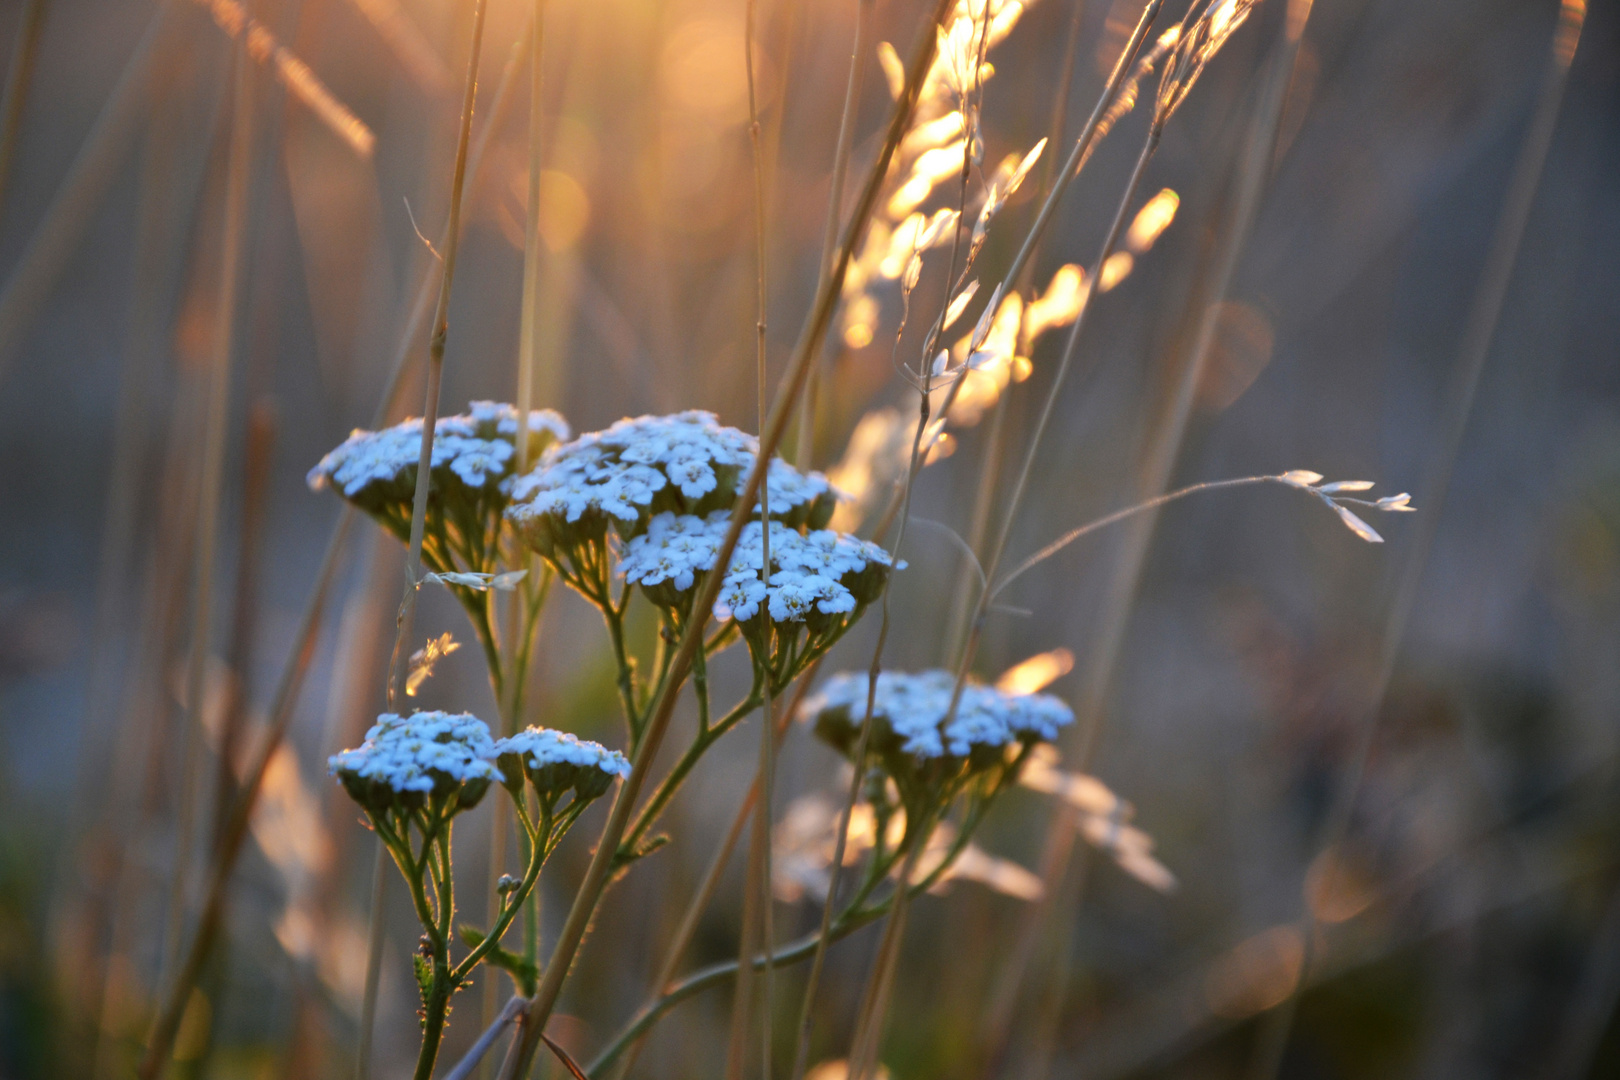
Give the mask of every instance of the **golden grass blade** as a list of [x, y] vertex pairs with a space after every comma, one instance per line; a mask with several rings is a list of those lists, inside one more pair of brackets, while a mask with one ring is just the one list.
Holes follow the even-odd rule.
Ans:
[[304, 62], [282, 45], [270, 30], [250, 13], [238, 0], [192, 0], [208, 9], [216, 25], [233, 41], [240, 40], [254, 61], [271, 69], [292, 95], [313, 113], [355, 153], [363, 158], [370, 158], [375, 148], [376, 137], [372, 130], [335, 96]]

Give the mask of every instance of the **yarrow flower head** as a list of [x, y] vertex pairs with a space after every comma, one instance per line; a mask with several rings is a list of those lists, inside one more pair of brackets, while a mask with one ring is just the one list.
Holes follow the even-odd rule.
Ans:
[[532, 726], [494, 743], [494, 750], [504, 783], [517, 797], [526, 777], [543, 802], [572, 790], [576, 802], [590, 801], [605, 793], [615, 777], [629, 776], [630, 763], [623, 754], [566, 732]]
[[[1073, 711], [1059, 699], [1045, 694], [1012, 694], [990, 686], [965, 685], [954, 716], [949, 716], [955, 674], [939, 669], [917, 673], [882, 672], [878, 677], [873, 709], [874, 730], [869, 745], [883, 768], [898, 780], [931, 762], [965, 763], [971, 772], [1006, 760], [1008, 747], [1055, 740], [1061, 728], [1073, 722]], [[814, 722], [817, 734], [846, 755], [853, 754], [865, 714], [870, 679], [863, 673], [843, 673], [830, 678], [801, 708], [800, 717]]]
[[[582, 546], [603, 544], [609, 524], [626, 541], [646, 531], [652, 518], [664, 512], [703, 518], [718, 510], [729, 510], [757, 457], [758, 439], [735, 428], [720, 425], [712, 412], [689, 411], [667, 416], [647, 416], [621, 420], [605, 429], [549, 449], [536, 469], [519, 479], [512, 490], [514, 505], [506, 513], [532, 547], [548, 559], [579, 552]], [[767, 497], [771, 517], [794, 526], [821, 526], [830, 518], [837, 496], [819, 473], [801, 474], [779, 459], [773, 459], [767, 477]]]
[[332, 756], [328, 761], [329, 774], [336, 776], [350, 795], [370, 812], [424, 807], [431, 801], [443, 804], [449, 813], [471, 808], [479, 802], [491, 781], [501, 778], [495, 764], [496, 746], [485, 723], [472, 715], [429, 711], [405, 717], [390, 712], [380, 715], [361, 746]]
[[[803, 534], [784, 522], [770, 522], [771, 570], [767, 582], [762, 574], [764, 528], [758, 520], [744, 525], [713, 609], [718, 621], [735, 620], [759, 663], [770, 669], [773, 684], [784, 684], [827, 649], [881, 593], [892, 564], [889, 554], [878, 545], [826, 529]], [[651, 518], [645, 531], [625, 544], [618, 568], [629, 585], [639, 585], [651, 601], [683, 619], [688, 613], [702, 576], [713, 569], [730, 519], [727, 511], [718, 509], [704, 518], [665, 511]]]
[[[517, 460], [518, 412], [512, 405], [475, 400], [466, 413], [436, 420], [429, 491], [429, 516], [437, 515], [448, 530], [457, 534], [497, 529], [511, 492]], [[306, 478], [312, 491], [329, 487], [380, 522], [404, 542], [409, 534], [422, 434], [422, 418], [413, 418], [378, 432], [355, 430], [343, 444], [326, 454]], [[550, 444], [569, 438], [570, 430], [561, 416], [550, 410], [532, 410], [526, 425], [529, 459], [535, 461]]]

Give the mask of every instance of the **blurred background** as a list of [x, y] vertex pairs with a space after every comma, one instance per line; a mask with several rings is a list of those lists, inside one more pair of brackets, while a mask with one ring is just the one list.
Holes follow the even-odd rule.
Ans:
[[[976, 671], [985, 680], [1038, 653], [1082, 718], [1064, 758], [1130, 802], [1157, 864], [1061, 842], [1052, 798], [1018, 790], [999, 805], [979, 843], [1012, 866], [915, 904], [884, 1060], [896, 1077], [1606, 1077], [1620, 1065], [1620, 14], [1594, 3], [1563, 81], [1575, 5], [1548, 0], [1264, 0], [1171, 120], [1128, 213], [1167, 188], [1180, 205], [1091, 311], [1008, 554], [1017, 560], [1068, 529], [1168, 486], [1299, 468], [1413, 493], [1418, 514], [1377, 516], [1386, 544], [1363, 544], [1312, 499], [1269, 485], [1198, 496], [1070, 547], [1020, 579], [988, 624]], [[210, 594], [207, 716], [242, 708], [249, 745], [270, 706], [340, 505], [305, 488], [304, 473], [355, 426], [368, 426], [402, 357], [390, 420], [419, 412], [426, 329], [413, 315], [442, 239], [473, 5], [454, 0], [13, 0], [0, 6], [6, 85], [0, 163], [0, 1006], [0, 1078], [128, 1075], [153, 1007], [173, 864], [210, 380], [226, 355], [230, 382]], [[755, 430], [753, 213], [741, 0], [548, 0], [544, 52], [541, 363], [537, 397], [587, 432], [627, 415], [700, 407]], [[185, 1015], [176, 1076], [351, 1076], [363, 976], [373, 843], [324, 771], [326, 755], [356, 742], [378, 711], [404, 553], [365, 520], [344, 545], [311, 667], [234, 883], [225, 944]], [[525, 0], [490, 0], [442, 403], [514, 396], [529, 151]], [[783, 369], [815, 288], [856, 6], [760, 0], [757, 54], [768, 186], [771, 365]], [[1143, 6], [1142, 0], [1030, 0], [988, 60], [985, 168], [1063, 133], [991, 230], [979, 276], [998, 281]], [[755, 737], [743, 733], [712, 752], [672, 812], [673, 842], [611, 892], [551, 1031], [581, 1057], [593, 1055], [643, 999], [681, 912], [750, 779]], [[884, 490], [878, 442], [917, 407], [892, 358], [915, 363], [917, 326], [896, 349], [898, 269], [848, 294], [818, 379], [815, 437], [793, 453], [852, 487]], [[1057, 331], [1035, 341], [1027, 371], [920, 476], [914, 512], [982, 545], [980, 511], [1003, 500], [1064, 342]], [[617, 737], [607, 641], [589, 608], [557, 589], [543, 628], [532, 719], [610, 741]], [[967, 567], [943, 527], [910, 530], [886, 657], [898, 669], [950, 664]], [[1119, 121], [1069, 191], [1035, 259], [1033, 291], [1096, 254], [1147, 130], [1143, 108]], [[415, 1056], [409, 898], [388, 881], [376, 1076], [401, 1076]], [[724, 1058], [730, 995], [711, 990], [660, 1026], [632, 1076], [715, 1076]], [[873, 0], [848, 190], [874, 158], [891, 104], [878, 41], [907, 54], [926, 6]], [[869, 929], [832, 949], [811, 1061], [842, 1058], [877, 935]], [[798, 730], [787, 739], [778, 814], [841, 785], [833, 755]], [[495, 714], [475, 648], [448, 657], [422, 691], [422, 706]], [[251, 65], [236, 291], [227, 272], [235, 56]], [[743, 877], [738, 858], [700, 930], [689, 966], [734, 956]], [[543, 885], [549, 941], [588, 859], [599, 808], [560, 852]], [[464, 911], [481, 913], [490, 877], [486, 802], [460, 832]], [[467, 1048], [488, 1000], [482, 984], [459, 997], [443, 1062]], [[820, 910], [784, 880], [776, 923], [783, 938], [812, 930]], [[841, 643], [826, 670], [865, 669], [877, 631], [871, 618]], [[1258, 170], [1249, 151], [1271, 78], [1286, 88]], [[453, 603], [426, 596], [418, 628], [469, 637]], [[803, 974], [781, 976], [778, 1031], [790, 1030]], [[937, 310], [943, 284], [925, 276], [913, 310]], [[1486, 347], [1476, 394], [1463, 392], [1474, 341]], [[246, 752], [204, 739], [208, 771]], [[732, 656], [721, 682], [741, 694], [746, 665]]]

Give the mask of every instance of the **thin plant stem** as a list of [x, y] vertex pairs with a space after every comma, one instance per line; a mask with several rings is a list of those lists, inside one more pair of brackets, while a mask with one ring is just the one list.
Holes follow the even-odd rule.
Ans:
[[[524, 1021], [521, 1039], [515, 1043], [500, 1074], [504, 1080], [526, 1076], [544, 1029], [609, 878], [619, 843], [671, 718], [679, 688], [692, 667], [694, 656], [702, 646], [707, 619], [722, 584], [722, 574], [709, 574], [699, 592], [663, 688], [650, 715], [630, 773], [614, 799], [604, 831], [575, 898]], [[811, 312], [760, 437], [757, 459], [739, 493], [726, 533], [715, 555], [716, 566], [728, 566], [745, 521], [749, 518], [770, 459], [781, 442], [813, 360], [826, 337], [849, 264], [869, 220], [895, 152], [908, 126], [937, 47], [936, 31], [955, 0], [937, 0], [912, 53], [903, 90], [895, 105], [885, 139], [865, 182], [830, 273], [821, 279]]]
[[[891, 575], [882, 590], [880, 624], [868, 672], [868, 690], [865, 710], [852, 758], [854, 765], [849, 791], [842, 807], [835, 837], [828, 887], [810, 973], [803, 995], [795, 1046], [793, 1080], [801, 1080], [807, 1063], [808, 1045], [814, 1014], [814, 1003], [830, 937], [831, 920], [839, 885], [850, 825], [863, 781], [862, 767], [873, 726], [876, 689], [890, 625], [890, 597]], [[925, 364], [919, 398], [919, 415], [900, 497], [900, 522], [892, 558], [897, 566], [909, 518], [909, 507], [921, 456], [921, 441], [928, 425], [930, 394], [930, 367]], [[879, 531], [886, 532], [889, 524], [885, 521]]]
[[438, 295], [430, 340], [420, 448], [408, 549], [405, 587], [397, 620], [396, 638], [390, 666], [389, 707], [396, 710], [405, 688], [406, 666], [401, 663], [413, 627], [415, 603], [422, 572], [422, 551], [434, 440], [449, 324], [449, 305], [459, 249], [461, 213], [471, 127], [477, 88], [477, 72], [487, 6], [483, 0], [472, 0], [474, 7], [472, 41], [464, 87]]
[[[1088, 303], [1082, 307], [1072, 327], [1061, 359], [1049, 390], [1017, 480], [1012, 489], [997, 538], [983, 567], [986, 580], [994, 580], [1025, 492], [1064, 382], [1077, 350], [1077, 345], [1092, 306]], [[1147, 165], [1158, 145], [1161, 129], [1156, 123], [1144, 144], [1119, 203], [1111, 226], [1088, 275], [1088, 280], [1097, 281], [1102, 266], [1114, 249], [1130, 203]], [[958, 666], [956, 688], [950, 709], [954, 712], [974, 657], [991, 600], [992, 590], [985, 589], [976, 608], [967, 642]]]
[[246, 716], [248, 697], [248, 671], [254, 651], [258, 611], [258, 582], [265, 529], [276, 427], [275, 411], [268, 399], [259, 399], [249, 410], [244, 452], [242, 492], [234, 604], [226, 656], [228, 687], [221, 725], [215, 787], [214, 834], [212, 840], [215, 844], [237, 790], [235, 769], [240, 753], [240, 739]]
[[934, 823], [930, 818], [917, 822], [907, 821], [908, 829], [915, 825], [918, 833], [912, 840], [888, 914], [878, 949], [878, 956], [860, 1009], [857, 1027], [849, 1057], [848, 1080], [865, 1080], [875, 1072], [895, 977], [898, 969], [900, 949], [912, 890], [908, 888]]
[[[263, 750], [244, 782], [231, 822], [244, 822], [240, 834], [228, 825], [220, 850], [215, 854], [216, 864], [192, 952], [206, 957], [218, 928], [216, 915], [211, 929], [207, 913], [223, 904], [229, 873], [240, 850], [242, 836], [258, 795], [269, 756], [280, 743], [314, 651], [321, 618], [342, 547], [353, 518], [353, 509], [345, 506], [331, 534], [321, 567], [303, 615], [271, 709], [272, 720]], [[158, 1019], [171, 1015], [175, 1029], [192, 985], [184, 977], [191, 964], [182, 968], [180, 982], [170, 991]], [[373, 427], [390, 412], [400, 387], [400, 364], [396, 364], [378, 404]], [[527, 49], [515, 45], [502, 76], [502, 91], [510, 85]], [[476, 149], [480, 158], [501, 111], [494, 108]], [[403, 338], [408, 343], [414, 340], [418, 320], [404, 329]], [[5, 300], [0, 297], [0, 317], [5, 313]], [[501, 105], [507, 95], [497, 94], [497, 106]], [[469, 154], [469, 173], [476, 163]], [[166, 1038], [171, 1045], [174, 1032], [169, 1031]], [[368, 956], [368, 968], [377, 957]], [[380, 944], [380, 939], [374, 931], [372, 938]]]
[[[1007, 414], [1011, 397], [1010, 385], [998, 396], [988, 429], [966, 542], [976, 558], [984, 546], [1004, 458]], [[1055, 91], [1047, 145], [1055, 147], [1063, 137], [1086, 0], [1074, 0], [1065, 50]], [[969, 591], [957, 589], [946, 636], [947, 656], [956, 656], [960, 650], [971, 605]], [[1038, 198], [1043, 204], [1052, 191], [1058, 174], [1052, 154], [1043, 155]], [[1038, 237], [1023, 265], [1014, 287], [1021, 294], [1028, 291], [1039, 251]]]
[[445, 1075], [444, 1080], [467, 1080], [482, 1061], [495, 1042], [503, 1028], [517, 1018], [527, 1004], [527, 999], [520, 996], [512, 996], [493, 1019], [461, 1060]]
[[[372, 428], [381, 426], [393, 410], [404, 380], [403, 375], [416, 348], [421, 330], [431, 311], [436, 294], [440, 264], [430, 261], [418, 282], [411, 305], [404, 318], [384, 389], [371, 421]], [[514, 96], [518, 73], [531, 54], [534, 37], [527, 26], [512, 45], [487, 111], [488, 115], [467, 155], [467, 195], [475, 192], [494, 135], [499, 129]], [[447, 246], [447, 237], [441, 237], [439, 251]]]
[[1163, 0], [1151, 0], [1144, 8], [1107, 81], [1104, 90], [1042, 203], [1039, 211], [1004, 278], [1008, 281], [1015, 281], [1033, 257], [1057, 204], [1089, 155], [1103, 119], [1114, 102], [1143, 45], [1146, 37], [1162, 6]]
[[[760, 789], [759, 778], [757, 774], [738, 808], [726, 833], [716, 850], [667, 948], [654, 984], [660, 991], [674, 981], [679, 964], [695, 935], [701, 918], [706, 911], [718, 886], [721, 874], [730, 860], [744, 828], [749, 823]], [[775, 721], [776, 743], [780, 746], [809, 687], [814, 681], [821, 664], [818, 659], [799, 679], [794, 690]], [[613, 1074], [621, 1080], [633, 1066], [644, 1042], [637, 1038], [624, 1054]]]
[[37, 60], [47, 7], [47, 0], [26, 0], [3, 89], [0, 93], [0, 213], [2, 213], [21, 126], [21, 121]]
[[[1529, 128], [1515, 164], [1462, 337], [1458, 358], [1451, 374], [1440, 421], [1440, 441], [1419, 488], [1424, 509], [1394, 591], [1380, 639], [1380, 654], [1370, 693], [1360, 716], [1348, 769], [1335, 788], [1318, 844], [1320, 851], [1336, 850], [1347, 834], [1372, 750], [1377, 724], [1434, 542], [1445, 498], [1499, 321], [1512, 275], [1554, 135], [1571, 66], [1583, 28], [1586, 8], [1582, 0], [1564, 0]], [[1311, 974], [1318, 926], [1315, 914], [1308, 908], [1300, 920], [1304, 949], [1301, 972], [1285, 1001], [1266, 1016], [1248, 1074], [1256, 1080], [1271, 1080], [1278, 1074], [1297, 1011], [1300, 993]]]
[[[897, 903], [870, 979], [851, 1056], [851, 1080], [863, 1080], [864, 1073], [875, 1065], [892, 984], [891, 966], [897, 963], [905, 904]], [[984, 572], [986, 582], [993, 579], [1038, 448], [1072, 357], [1086, 311], [1082, 307], [1053, 382], [1022, 473], [1010, 497], [1006, 520]], [[1156, 13], [1157, 0], [1146, 7], [1090, 122], [1072, 154], [1077, 165], [1096, 130], [1106, 101], [1110, 101]], [[1157, 144], [1160, 128], [1156, 122], [1133, 171], [1091, 275], [1094, 281], [1117, 240], [1128, 205]], [[901, 530], [903, 536], [914, 479], [920, 463], [922, 437], [929, 421], [930, 365], [925, 354], [920, 414], [901, 504]], [[981, 590], [973, 625], [958, 673], [950, 710], [954, 712], [982, 623], [991, 601], [992, 589]], [[885, 590], [884, 620], [869, 676], [867, 708], [860, 742], [863, 747], [871, 724], [888, 614]], [[1062, 188], [1055, 185], [1008, 276], [1011, 280], [1020, 272]], [[853, 799], [846, 805], [839, 831], [846, 832], [853, 809]], [[951, 388], [944, 407], [946, 411], [962, 383], [959, 379]], [[955, 274], [954, 251], [949, 277]]]
[[[771, 680], [768, 672], [760, 680], [763, 712], [759, 743], [758, 788], [750, 843], [739, 957], [739, 975], [735, 994], [726, 1072], [728, 1080], [743, 1080], [755, 993], [751, 967], [744, 962], [761, 944], [768, 959], [772, 949], [771, 826], [774, 801], [775, 735], [772, 719]], [[757, 397], [757, 422], [762, 433], [767, 419], [767, 343], [768, 275], [766, 237], [766, 193], [754, 56], [758, 0], [745, 0], [744, 63], [747, 87], [754, 207], [756, 282], [755, 357]], [[773, 981], [768, 960], [762, 973], [760, 1021], [762, 1048], [761, 1076], [769, 1080], [771, 1069], [771, 1022]], [[759, 497], [761, 509], [761, 581], [768, 593], [771, 574], [769, 486], [766, 473], [761, 476]], [[773, 626], [766, 618], [764, 656], [770, 657]]]
[[[1194, 395], [1215, 336], [1220, 303], [1229, 288], [1272, 167], [1287, 89], [1292, 77], [1310, 4], [1296, 1], [1290, 7], [1284, 33], [1260, 92], [1245, 150], [1240, 159], [1235, 190], [1209, 286], [1200, 301], [1201, 314], [1192, 349], [1171, 396], [1169, 408], [1144, 463], [1138, 492], [1163, 492], [1169, 481], [1191, 415]], [[1078, 836], [1075, 810], [1066, 806], [1056, 809], [1049, 823], [1043, 858], [1043, 884], [1046, 897], [1036, 919], [1029, 920], [1012, 951], [1012, 960], [999, 978], [988, 1015], [992, 1066], [1006, 1053], [1017, 993], [1051, 915], [1077, 908], [1086, 870], [1085, 858], [1071, 858]], [[1102, 624], [1102, 642], [1089, 659], [1078, 715], [1079, 744], [1073, 758], [1076, 769], [1088, 769], [1102, 726], [1104, 700], [1155, 523], [1151, 517], [1130, 535], [1113, 578]], [[1071, 959], [1070, 950], [1058, 946], [1047, 951], [1055, 958], [1048, 982], [1048, 1003], [1028, 1042], [1033, 1071], [1041, 1073], [1051, 1052]], [[1170, 499], [1157, 495], [1148, 501], [1161, 505]], [[1071, 934], [1066, 927], [1057, 931], [1063, 939]], [[1067, 873], [1071, 862], [1078, 867], [1074, 875]]]
[[[648, 1001], [598, 1055], [585, 1071], [593, 1077], [603, 1076], [628, 1048], [646, 1035], [653, 1025], [672, 1008], [692, 995], [735, 976], [740, 966], [737, 960], [729, 960], [697, 971]], [[883, 864], [871, 866], [864, 882], [842, 912], [831, 921], [827, 934], [834, 942], [884, 917], [902, 886], [883, 900], [868, 904], [871, 893], [894, 867], [893, 859]], [[775, 968], [812, 958], [824, 935], [818, 930], [787, 945], [773, 953], [770, 962]], [[968, 837], [965, 829], [938, 865], [920, 880], [912, 881], [904, 888], [913, 896], [935, 886], [966, 844]], [[763, 967], [766, 959], [761, 955], [753, 957], [752, 966]]]
[[[843, 196], [865, 69], [866, 35], [874, 0], [856, 0], [854, 37], [832, 168], [827, 211], [818, 276], [826, 276], [837, 250]], [[796, 465], [802, 470], [812, 468], [818, 397], [826, 363], [818, 361], [812, 369], [807, 387], [802, 397], [795, 455]]]
[[175, 852], [165, 930], [163, 977], [171, 975], [179, 951], [186, 911], [199, 792], [208, 660], [210, 656], [214, 577], [227, 436], [237, 308], [244, 263], [246, 213], [253, 144], [253, 71], [244, 45], [238, 46], [233, 62], [233, 113], [224, 203], [220, 293], [215, 314], [200, 469], [190, 623], [191, 634], [185, 685], [185, 714], [180, 732], [181, 770], [175, 821]]

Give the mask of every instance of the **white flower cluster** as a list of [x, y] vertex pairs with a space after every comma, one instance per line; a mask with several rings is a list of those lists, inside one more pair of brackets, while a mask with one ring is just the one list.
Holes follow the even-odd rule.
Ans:
[[[324, 456], [306, 477], [311, 490], [332, 486], [348, 499], [362, 502], [402, 498], [413, 492], [422, 436], [422, 418], [413, 418], [378, 432], [356, 429], [344, 443]], [[517, 410], [511, 405], [487, 401], [471, 402], [469, 413], [437, 419], [432, 454], [432, 469], [446, 480], [453, 476], [462, 486], [475, 491], [496, 487], [504, 492], [510, 489], [516, 454], [515, 444], [518, 428]], [[532, 410], [527, 424], [530, 447], [536, 453], [552, 441], [568, 439], [571, 430], [560, 415], [550, 410]]]
[[[664, 510], [701, 516], [732, 504], [738, 485], [755, 463], [758, 440], [735, 428], [720, 425], [712, 412], [689, 411], [667, 416], [649, 416], [620, 420], [610, 427], [548, 450], [535, 470], [515, 483], [510, 517], [522, 527], [538, 527], [548, 518], [553, 527], [579, 522], [585, 514], [613, 519], [622, 534], [631, 535], [647, 517]], [[778, 459], [773, 459], [767, 479], [771, 516], [799, 522], [811, 520], [819, 512], [831, 516], [833, 490], [821, 474], [802, 475]]]
[[[1013, 695], [989, 686], [966, 685], [954, 718], [946, 725], [955, 679], [950, 671], [933, 670], [915, 674], [884, 672], [878, 676], [873, 717], [882, 719], [899, 740], [901, 751], [923, 758], [965, 757], [976, 747], [1001, 747], [1023, 739], [1055, 740], [1059, 729], [1073, 721], [1073, 711], [1059, 699], [1045, 694]], [[858, 730], [865, 713], [869, 681], [865, 673], [843, 673], [828, 680], [801, 708], [801, 716], [839, 725], [846, 733]]]
[[[805, 535], [773, 519], [770, 530], [771, 575], [767, 601], [770, 618], [776, 623], [802, 622], [816, 613], [827, 616], [846, 615], [873, 598], [892, 559], [880, 546], [829, 530], [816, 530]], [[728, 523], [729, 513], [718, 509], [704, 518], [665, 512], [652, 517], [646, 532], [628, 541], [618, 566], [626, 581], [653, 590], [660, 585], [681, 594], [694, 587], [697, 574], [713, 569]], [[757, 615], [768, 590], [760, 578], [763, 554], [761, 524], [756, 521], [744, 525], [714, 610], [715, 617], [746, 622]], [[668, 598], [655, 592], [655, 599]]]
[[519, 754], [527, 767], [537, 769], [554, 764], [563, 764], [596, 769], [611, 776], [628, 776], [631, 764], [624, 755], [593, 741], [583, 740], [570, 733], [531, 726], [516, 734], [497, 741], [494, 746], [496, 755]]
[[496, 746], [485, 723], [471, 715], [428, 710], [405, 717], [390, 713], [381, 714], [361, 746], [332, 756], [328, 761], [329, 773], [338, 777], [356, 798], [366, 802], [381, 789], [397, 793], [429, 793], [437, 788], [498, 779], [499, 774], [495, 766]]

